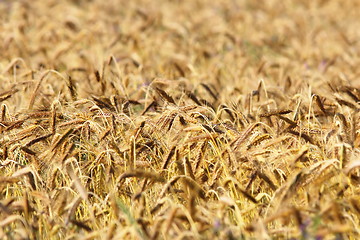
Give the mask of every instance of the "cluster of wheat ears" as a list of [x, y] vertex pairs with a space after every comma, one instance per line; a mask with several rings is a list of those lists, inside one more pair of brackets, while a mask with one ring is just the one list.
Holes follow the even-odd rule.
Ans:
[[359, 3], [355, 1], [318, 0], [284, 1], [178, 0], [94, 1], [79, 0], [5, 1], [0, 1], [0, 239], [350, 239], [360, 239], [360, 123], [359, 119], [360, 87], [360, 32]]

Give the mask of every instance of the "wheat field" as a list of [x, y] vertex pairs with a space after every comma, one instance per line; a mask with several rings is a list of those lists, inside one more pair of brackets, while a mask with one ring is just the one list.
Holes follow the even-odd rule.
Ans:
[[217, 1], [197, 0], [133, 0], [88, 1], [82, 0], [47, 1], [1, 0], [0, 8], [0, 239], [281, 239], [360, 239], [360, 105], [360, 17], [360, 3], [356, 1], [317, 0], [279, 1], [221, 0]]

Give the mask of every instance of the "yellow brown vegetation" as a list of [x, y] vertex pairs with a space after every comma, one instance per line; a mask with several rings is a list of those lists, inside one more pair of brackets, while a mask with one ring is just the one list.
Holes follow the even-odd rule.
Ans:
[[202, 0], [116, 1], [86, 0], [0, 1], [0, 157], [0, 239], [7, 239], [320, 239], [360, 239], [359, 105], [360, 93], [359, 65], [360, 9], [358, 1], [314, 0], [288, 1]]

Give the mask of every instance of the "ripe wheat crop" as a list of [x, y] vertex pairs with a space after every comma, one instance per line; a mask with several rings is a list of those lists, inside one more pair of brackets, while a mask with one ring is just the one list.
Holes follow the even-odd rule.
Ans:
[[360, 81], [358, 67], [360, 63], [360, 4], [356, 1], [317, 0], [283, 1], [221, 0], [217, 1], [195, 0], [124, 1], [79, 0], [48, 1], [2, 0], [0, 7], [0, 239], [284, 239], [360, 239], [360, 125], [359, 121]]

